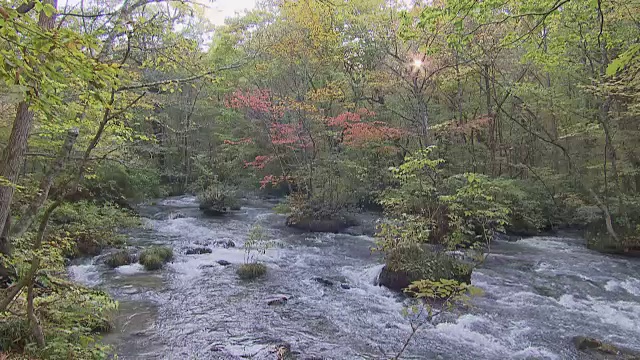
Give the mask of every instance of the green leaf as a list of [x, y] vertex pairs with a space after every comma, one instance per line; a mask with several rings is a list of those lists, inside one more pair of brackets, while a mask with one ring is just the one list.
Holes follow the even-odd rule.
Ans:
[[50, 4], [48, 3], [44, 5], [43, 10], [46, 16], [49, 17], [56, 13], [56, 9]]

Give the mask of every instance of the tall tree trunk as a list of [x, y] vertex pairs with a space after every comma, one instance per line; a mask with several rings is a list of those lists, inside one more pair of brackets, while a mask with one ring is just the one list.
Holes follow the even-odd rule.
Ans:
[[[33, 122], [34, 114], [30, 109], [31, 104], [30, 100], [26, 100], [19, 103], [9, 139], [8, 144], [2, 155], [0, 173], [0, 177], [12, 183], [4, 186], [0, 186], [0, 234], [6, 234], [0, 238], [0, 253], [10, 256], [11, 250], [11, 246], [8, 229], [5, 230], [5, 226], [9, 223], [7, 220], [10, 215], [12, 201], [15, 190], [13, 185], [17, 182], [19, 175], [20, 169], [23, 163], [26, 150], [28, 137]], [[45, 31], [50, 30], [54, 27], [55, 15], [51, 16], [47, 16], [44, 11], [39, 14], [38, 25]], [[43, 0], [43, 5], [49, 4], [57, 9], [57, 0]]]

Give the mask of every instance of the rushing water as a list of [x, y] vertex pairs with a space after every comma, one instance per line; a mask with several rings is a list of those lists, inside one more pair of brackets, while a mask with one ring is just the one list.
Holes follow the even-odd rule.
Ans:
[[[83, 265], [71, 266], [70, 273], [77, 281], [107, 289], [121, 302], [116, 331], [104, 340], [114, 345], [121, 359], [275, 359], [274, 345], [288, 343], [301, 359], [387, 359], [395, 355], [411, 331], [410, 322], [402, 315], [403, 299], [374, 283], [381, 268], [379, 256], [370, 253], [372, 237], [329, 234], [306, 234], [284, 227], [284, 217], [272, 213], [273, 203], [255, 202], [232, 215], [217, 219], [201, 216], [193, 196], [165, 199], [157, 205], [140, 208], [148, 226], [132, 234], [129, 242], [133, 246], [160, 244], [172, 246], [176, 259], [160, 272], [146, 272], [137, 264], [109, 270], [97, 258]], [[640, 261], [605, 256], [586, 250], [579, 239], [535, 237], [514, 242], [496, 241], [484, 265], [474, 271], [472, 283], [484, 290], [484, 294], [474, 299], [470, 309], [460, 314], [448, 314], [436, 325], [425, 326], [415, 337], [405, 355], [415, 359], [586, 359], [585, 355], [576, 352], [570, 339], [577, 335], [591, 336], [640, 351]], [[270, 268], [266, 278], [252, 282], [241, 282], [234, 271], [244, 260], [243, 242], [254, 224], [260, 224], [277, 244], [259, 257]], [[211, 247], [213, 254], [183, 255], [187, 248], [204, 245]], [[268, 298], [286, 295], [290, 300], [282, 306], [267, 306]], [[235, 242], [236, 248], [224, 248], [213, 243], [228, 240]], [[335, 286], [327, 286], [315, 281], [314, 276], [332, 280]], [[232, 265], [227, 267], [217, 264], [217, 260], [228, 260]]]

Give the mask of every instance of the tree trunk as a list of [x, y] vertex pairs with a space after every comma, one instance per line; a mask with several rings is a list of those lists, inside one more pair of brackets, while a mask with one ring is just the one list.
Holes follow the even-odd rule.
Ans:
[[[9, 234], [8, 229], [5, 229], [5, 225], [9, 223], [7, 220], [10, 215], [11, 205], [15, 189], [13, 185], [17, 182], [27, 146], [27, 141], [34, 117], [34, 113], [29, 109], [31, 105], [29, 99], [19, 103], [9, 139], [8, 144], [2, 155], [2, 161], [0, 171], [0, 177], [11, 183], [6, 186], [0, 186], [0, 234]], [[43, 11], [39, 15], [38, 25], [45, 31], [52, 29], [54, 27], [55, 15], [48, 17]], [[0, 253], [10, 256], [11, 250], [9, 235], [0, 237]], [[49, 4], [57, 9], [57, 0], [43, 0], [43, 5]]]
[[0, 233], [5, 234], [0, 240], [0, 252], [6, 255], [10, 255], [11, 251], [11, 247], [7, 228], [5, 231], [5, 226], [8, 222], [11, 206], [15, 189], [14, 185], [17, 181], [26, 150], [28, 136], [32, 123], [34, 115], [29, 109], [29, 102], [24, 101], [19, 104], [7, 147], [3, 154], [2, 169], [0, 169], [0, 177], [11, 183], [6, 186], [0, 186], [0, 226], [2, 226]]
[[38, 194], [20, 219], [20, 220], [12, 231], [12, 236], [19, 238], [27, 231], [33, 220], [44, 203], [47, 200], [49, 192], [55, 178], [60, 172], [73, 147], [79, 133], [77, 128], [68, 129], [67, 135], [58, 155], [53, 164], [45, 176], [41, 180]]

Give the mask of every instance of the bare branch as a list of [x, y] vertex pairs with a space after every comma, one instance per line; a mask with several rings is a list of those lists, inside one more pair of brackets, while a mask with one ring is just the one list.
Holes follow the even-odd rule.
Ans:
[[244, 64], [238, 63], [223, 67], [210, 71], [200, 74], [184, 78], [162, 80], [150, 83], [130, 85], [121, 87], [116, 90], [116, 92], [146, 88], [156, 87], [163, 85], [181, 83], [189, 82], [203, 78], [214, 74], [218, 72], [233, 69], [235, 69], [240, 67]]

